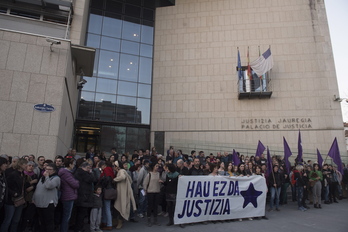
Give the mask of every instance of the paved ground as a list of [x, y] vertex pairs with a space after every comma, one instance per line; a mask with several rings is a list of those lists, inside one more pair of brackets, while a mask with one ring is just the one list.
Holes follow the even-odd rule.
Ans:
[[162, 225], [158, 226], [147, 227], [145, 219], [137, 218], [138, 223], [125, 222], [124, 227], [120, 230], [115, 229], [112, 231], [130, 231], [153, 232], [170, 232], [174, 231], [195, 232], [224, 232], [233, 231], [244, 232], [242, 231], [251, 232], [257, 231], [261, 232], [265, 231], [270, 232], [300, 232], [348, 232], [348, 200], [346, 199], [329, 205], [323, 204], [321, 209], [315, 209], [312, 204], [309, 210], [305, 212], [299, 211], [295, 202], [289, 202], [289, 204], [281, 207], [281, 211], [266, 212], [266, 215], [270, 220], [255, 220], [251, 221], [245, 220], [241, 222], [237, 221], [231, 222], [208, 223], [206, 226], [200, 223], [192, 225], [188, 225], [181, 229], [179, 226], [164, 226], [168, 223], [168, 218], [159, 216], [159, 220]]

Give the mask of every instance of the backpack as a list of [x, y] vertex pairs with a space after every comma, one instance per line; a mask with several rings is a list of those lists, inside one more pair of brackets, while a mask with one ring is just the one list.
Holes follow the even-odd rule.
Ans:
[[295, 173], [299, 171], [295, 170], [294, 170], [291, 176], [291, 185], [295, 186], [296, 184], [296, 180], [298, 179], [295, 179]]

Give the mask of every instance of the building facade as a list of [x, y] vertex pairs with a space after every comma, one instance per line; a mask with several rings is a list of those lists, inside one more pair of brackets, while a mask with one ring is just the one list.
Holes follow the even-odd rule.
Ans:
[[[269, 147], [272, 154], [283, 154], [283, 135], [287, 140], [293, 152], [297, 152], [298, 133], [300, 129], [305, 157], [311, 157], [319, 149], [324, 155], [328, 151], [334, 138], [338, 139], [343, 160], [347, 159], [340, 104], [332, 100], [338, 90], [324, 1], [306, 0], [282, 1], [274, 0], [255, 0], [251, 1], [231, 0], [81, 0], [72, 1], [44, 0], [45, 7], [29, 0], [3, 0], [0, 6], [0, 48], [1, 52], [0, 65], [2, 82], [0, 103], [2, 107], [0, 121], [0, 152], [11, 154], [62, 155], [70, 147], [75, 147], [80, 152], [85, 152], [91, 145], [106, 152], [115, 146], [119, 153], [131, 152], [135, 149], [155, 147], [162, 154], [171, 145], [188, 153], [192, 150], [202, 150], [209, 152], [237, 150], [242, 153], [251, 155], [255, 153], [258, 140]], [[249, 49], [250, 62], [256, 59], [270, 47], [275, 64], [264, 81], [254, 77], [251, 88], [242, 88], [236, 73], [238, 49], [244, 71], [247, 65], [247, 54]], [[33, 105], [40, 103], [52, 104], [55, 108], [54, 112], [44, 114], [33, 110]], [[47, 37], [61, 40], [58, 46], [47, 42]], [[93, 56], [93, 63], [87, 60]]]

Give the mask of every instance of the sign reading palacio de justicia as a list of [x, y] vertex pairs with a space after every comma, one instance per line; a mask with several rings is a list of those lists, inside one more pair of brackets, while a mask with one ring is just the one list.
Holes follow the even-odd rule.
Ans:
[[312, 129], [312, 119], [307, 117], [300, 117], [298, 118], [254, 118], [242, 119], [241, 122], [241, 129], [246, 130], [277, 130], [298, 129]]

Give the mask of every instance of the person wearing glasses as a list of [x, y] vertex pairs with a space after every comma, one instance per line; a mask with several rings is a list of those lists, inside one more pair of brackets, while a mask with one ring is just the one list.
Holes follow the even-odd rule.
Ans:
[[39, 218], [40, 225], [41, 231], [54, 231], [54, 216], [55, 208], [58, 203], [58, 192], [60, 188], [61, 181], [59, 176], [57, 174], [57, 170], [56, 166], [52, 163], [48, 163], [45, 168], [45, 170], [36, 187], [33, 197], [32, 202], [36, 205]]

